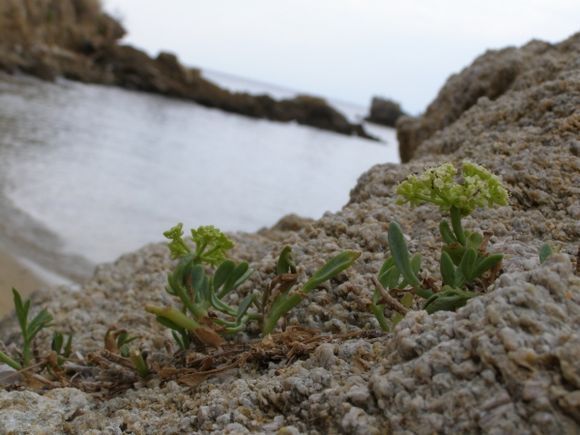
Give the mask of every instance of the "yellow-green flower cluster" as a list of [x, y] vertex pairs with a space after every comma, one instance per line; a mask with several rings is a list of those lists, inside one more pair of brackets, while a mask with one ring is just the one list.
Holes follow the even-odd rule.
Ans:
[[453, 207], [458, 208], [463, 216], [467, 215], [477, 208], [490, 207], [497, 205], [508, 205], [508, 193], [497, 177], [479, 165], [469, 162], [463, 162], [461, 178], [458, 182], [457, 170], [450, 162], [435, 168], [429, 169], [419, 176], [411, 175], [397, 187], [397, 193], [400, 197], [398, 203], [403, 204], [408, 202], [412, 207], [428, 202], [439, 206], [442, 211], [448, 211]]
[[162, 234], [168, 239], [172, 241], [169, 243], [169, 247], [171, 254], [172, 258], [178, 258], [182, 257], [186, 255], [190, 252], [190, 248], [186, 244], [183, 239], [183, 229], [182, 231], [183, 224], [179, 223], [167, 231]]
[[217, 265], [226, 259], [226, 252], [233, 248], [234, 244], [226, 235], [214, 226], [200, 226], [197, 230], [191, 229], [191, 235], [192, 239], [196, 245], [196, 257], [198, 257], [200, 261], [213, 265]]
[[[191, 229], [191, 238], [195, 244], [194, 261], [198, 263], [204, 262], [212, 265], [216, 265], [222, 262], [226, 257], [226, 252], [234, 246], [233, 242], [222, 232], [214, 226], [201, 226], [196, 229]], [[183, 225], [180, 223], [163, 233], [165, 237], [170, 240], [169, 247], [173, 258], [181, 258], [191, 253], [191, 250], [183, 239]]]

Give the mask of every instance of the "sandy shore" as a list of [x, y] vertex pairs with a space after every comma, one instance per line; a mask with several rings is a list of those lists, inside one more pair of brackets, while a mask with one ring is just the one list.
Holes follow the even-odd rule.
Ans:
[[48, 285], [47, 283], [22, 262], [4, 252], [0, 251], [0, 317], [11, 311], [13, 307], [12, 293], [11, 291], [12, 287], [17, 288], [22, 295], [27, 295]]

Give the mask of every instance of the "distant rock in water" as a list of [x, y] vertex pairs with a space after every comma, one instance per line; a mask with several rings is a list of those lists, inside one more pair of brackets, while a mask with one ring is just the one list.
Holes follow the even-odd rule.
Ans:
[[373, 97], [371, 104], [370, 112], [366, 120], [373, 123], [384, 125], [390, 127], [395, 127], [397, 121], [400, 117], [406, 115], [401, 108], [400, 104], [392, 100], [379, 97]]
[[198, 70], [184, 67], [174, 54], [162, 52], [154, 60], [144, 52], [133, 47], [119, 44], [119, 39], [124, 36], [125, 30], [117, 21], [102, 11], [99, 0], [39, 0], [33, 4], [17, 0], [1, 0], [0, 5], [0, 70], [10, 73], [21, 71], [45, 80], [52, 80], [61, 75], [71, 80], [117, 86], [191, 100], [199, 104], [251, 117], [286, 122], [294, 121], [298, 123], [347, 135], [353, 135], [376, 140], [365, 131], [361, 124], [350, 123], [344, 115], [319, 98], [302, 96], [285, 100], [276, 100], [269, 96], [228, 91], [203, 78]]

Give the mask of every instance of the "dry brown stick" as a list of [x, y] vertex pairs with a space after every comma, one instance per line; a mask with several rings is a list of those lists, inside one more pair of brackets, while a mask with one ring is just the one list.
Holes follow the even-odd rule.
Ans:
[[407, 314], [409, 310], [398, 301], [390, 295], [377, 278], [373, 276], [373, 282], [381, 294], [381, 302], [385, 302], [388, 305], [393, 309], [403, 315]]

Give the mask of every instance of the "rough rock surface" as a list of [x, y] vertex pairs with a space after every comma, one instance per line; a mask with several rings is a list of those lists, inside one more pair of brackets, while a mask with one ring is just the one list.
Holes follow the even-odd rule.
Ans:
[[[544, 84], [563, 79], [562, 72], [578, 68], [578, 57], [570, 54], [575, 49], [567, 45], [575, 45], [578, 37], [573, 37], [566, 42], [553, 45], [545, 42], [534, 40], [520, 48], [511, 47], [500, 50], [491, 50], [479, 57], [469, 66], [459, 73], [451, 76], [422, 116], [418, 118], [403, 117], [397, 125], [397, 133], [401, 158], [403, 162], [409, 161], [421, 144], [436, 133], [455, 123], [464, 112], [475, 106], [498, 99], [505, 94], [513, 96], [519, 92]], [[520, 126], [530, 118], [524, 113], [519, 121]], [[536, 108], [542, 112], [549, 111], [549, 107]], [[531, 105], [533, 99], [527, 99]], [[528, 108], [521, 107], [524, 111]], [[496, 123], [502, 120], [496, 119]]]
[[[490, 250], [505, 253], [504, 273], [485, 295], [474, 299], [455, 313], [410, 312], [391, 334], [323, 343], [305, 359], [234, 370], [208, 379], [194, 388], [151, 380], [108, 398], [67, 388], [44, 392], [20, 391], [0, 392], [0, 431], [96, 433], [338, 433], [578, 433], [580, 429], [580, 285], [576, 255], [580, 236], [580, 166], [578, 136], [580, 129], [580, 33], [561, 43], [529, 55], [529, 45], [522, 49], [522, 66], [528, 77], [493, 100], [484, 97], [445, 128], [422, 143], [414, 160], [404, 165], [377, 165], [361, 176], [347, 206], [314, 222], [303, 221], [256, 234], [236, 234], [235, 258], [251, 261], [257, 272], [243, 291], [264, 288], [275, 265], [275, 256], [283, 244], [292, 244], [303, 277], [309, 275], [327, 258], [341, 249], [357, 249], [363, 253], [356, 264], [332, 282], [316, 291], [289, 316], [288, 323], [317, 328], [327, 333], [378, 329], [368, 309], [372, 288], [370, 278], [376, 274], [387, 252], [386, 228], [393, 219], [399, 221], [410, 238], [410, 250], [422, 252], [426, 274], [438, 276], [438, 211], [426, 205], [413, 210], [396, 204], [395, 187], [407, 174], [444, 161], [470, 159], [501, 175], [511, 193], [511, 206], [477, 212], [464, 222], [466, 227], [492, 231]], [[64, 287], [37, 295], [36, 302], [54, 313], [58, 327], [76, 331], [75, 347], [82, 355], [101, 347], [105, 331], [112, 323], [138, 332], [147, 348], [160, 353], [167, 335], [143, 309], [144, 303], [168, 303], [164, 288], [166, 272], [173, 266], [164, 245], [151, 245], [98, 268], [93, 279], [78, 293]], [[477, 74], [466, 70], [445, 86], [461, 100], [465, 87], [476, 86]], [[546, 241], [561, 251], [540, 266], [537, 249]], [[13, 318], [2, 324], [2, 340], [13, 343], [17, 329]]]
[[9, 73], [21, 71], [49, 81], [60, 75], [72, 80], [117, 86], [191, 100], [199, 104], [251, 117], [286, 122], [294, 121], [298, 123], [343, 134], [375, 139], [366, 132], [361, 124], [350, 123], [346, 117], [320, 98], [304, 96], [281, 100], [276, 100], [267, 95], [254, 95], [226, 90], [203, 78], [199, 70], [184, 67], [172, 53], [160, 53], [155, 60], [142, 51], [130, 46], [120, 44], [119, 39], [126, 33], [118, 22], [102, 11], [99, 0], [3, 0], [0, 4], [0, 69]]

